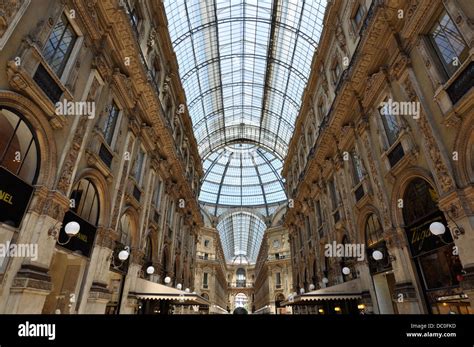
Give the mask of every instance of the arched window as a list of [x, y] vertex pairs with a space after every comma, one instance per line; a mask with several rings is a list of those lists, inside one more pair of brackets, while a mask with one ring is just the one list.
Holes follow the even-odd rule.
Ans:
[[5, 108], [0, 108], [0, 165], [19, 177], [28, 183], [33, 184], [36, 182], [39, 167], [38, 164], [40, 160], [37, 142], [29, 126], [15, 111]]
[[403, 215], [405, 225], [411, 225], [430, 215], [438, 210], [437, 204], [438, 200], [438, 195], [428, 182], [421, 178], [414, 178], [406, 189], [403, 199], [404, 204]]
[[[369, 269], [371, 274], [374, 274], [390, 270], [392, 266], [389, 260], [389, 256], [388, 252], [383, 235], [383, 229], [378, 218], [376, 214], [373, 213], [368, 216], [365, 226], [365, 238], [369, 263]], [[384, 257], [380, 260], [375, 260], [372, 255], [375, 250], [381, 251]]]
[[365, 228], [365, 234], [367, 247], [371, 248], [375, 246], [380, 242], [383, 241], [383, 230], [380, 224], [378, 217], [374, 214], [372, 212], [367, 219], [367, 220]]
[[206, 293], [204, 293], [200, 295], [204, 298], [204, 299], [209, 300], [209, 295]]
[[71, 202], [71, 210], [79, 216], [93, 225], [97, 226], [99, 218], [99, 200], [97, 190], [94, 184], [87, 178], [83, 178], [75, 185], [72, 192], [70, 196]]
[[130, 217], [127, 213], [124, 213], [121, 218], [120, 220], [119, 227], [119, 242], [124, 245], [126, 246], [130, 246], [131, 244], [132, 225], [132, 221]]

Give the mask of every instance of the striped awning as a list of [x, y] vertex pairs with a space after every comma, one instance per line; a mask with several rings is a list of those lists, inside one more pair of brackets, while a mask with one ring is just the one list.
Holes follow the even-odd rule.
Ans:
[[209, 301], [197, 294], [191, 293], [186, 293], [186, 292], [172, 287], [149, 281], [144, 279], [138, 278], [136, 284], [135, 291], [130, 294], [134, 294], [137, 298], [145, 300], [168, 300], [173, 302], [173, 304], [192, 305], [210, 305]]
[[355, 300], [362, 299], [362, 294], [360, 288], [360, 282], [358, 278], [354, 280], [349, 282], [342, 283], [331, 287], [323, 288], [296, 296], [281, 303], [285, 306], [292, 305], [299, 305], [304, 304], [304, 302], [318, 301], [341, 300]]

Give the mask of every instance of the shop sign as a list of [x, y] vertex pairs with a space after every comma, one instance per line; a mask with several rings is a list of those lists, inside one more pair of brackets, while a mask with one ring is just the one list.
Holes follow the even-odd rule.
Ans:
[[16, 228], [20, 226], [22, 220], [29, 203], [31, 197], [34, 190], [32, 186], [26, 183], [21, 179], [3, 167], [0, 167], [0, 222], [10, 225]]
[[449, 229], [447, 227], [444, 234], [438, 236], [431, 233], [429, 229], [432, 222], [440, 222], [446, 226], [447, 224], [445, 219], [441, 212], [436, 215], [424, 220], [415, 226], [406, 229], [407, 236], [412, 256], [415, 257], [420, 255], [437, 249], [453, 242]]

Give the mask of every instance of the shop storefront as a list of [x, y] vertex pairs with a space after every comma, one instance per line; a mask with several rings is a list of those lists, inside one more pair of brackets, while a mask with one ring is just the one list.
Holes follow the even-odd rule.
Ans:
[[89, 263], [96, 234], [99, 217], [99, 201], [96, 188], [90, 179], [83, 178], [74, 186], [70, 198], [71, 203], [70, 208], [65, 214], [58, 238], [56, 250], [51, 263], [50, 272], [53, 285], [51, 293], [47, 296], [43, 309], [43, 313], [51, 314], [56, 313], [67, 314], [74, 313], [78, 306], [77, 301], [81, 294], [83, 279], [86, 270]]
[[426, 181], [420, 178], [415, 178], [405, 190], [403, 216], [406, 227], [405, 229], [410, 250], [416, 269], [426, 305], [429, 312], [436, 314], [451, 313], [458, 314], [473, 313], [468, 300], [459, 285], [463, 275], [462, 268], [451, 233], [447, 227], [445, 233], [436, 236], [430, 231], [430, 227], [433, 223], [437, 222], [447, 226], [447, 222], [444, 215], [437, 206], [438, 194]]

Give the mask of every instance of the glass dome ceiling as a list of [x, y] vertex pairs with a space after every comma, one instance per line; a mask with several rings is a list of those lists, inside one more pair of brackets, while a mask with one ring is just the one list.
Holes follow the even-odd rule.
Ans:
[[[164, 0], [171, 40], [178, 60], [180, 78], [186, 94], [187, 104], [205, 173], [200, 193], [200, 201], [205, 211], [216, 216], [223, 215], [229, 208], [250, 207], [267, 216], [276, 210], [275, 206], [286, 199], [281, 180], [282, 161], [286, 156], [297, 116], [301, 106], [301, 99], [310, 74], [312, 60], [320, 39], [327, 0]], [[227, 254], [233, 254], [234, 250], [226, 249]], [[245, 218], [241, 213], [234, 218]]]
[[204, 161], [203, 167], [206, 174], [201, 188], [200, 199], [202, 203], [218, 206], [253, 206], [274, 204], [285, 200], [286, 196], [280, 174], [282, 167], [282, 161], [273, 153], [255, 145], [247, 144], [240, 144], [236, 145], [230, 145], [212, 152]]

